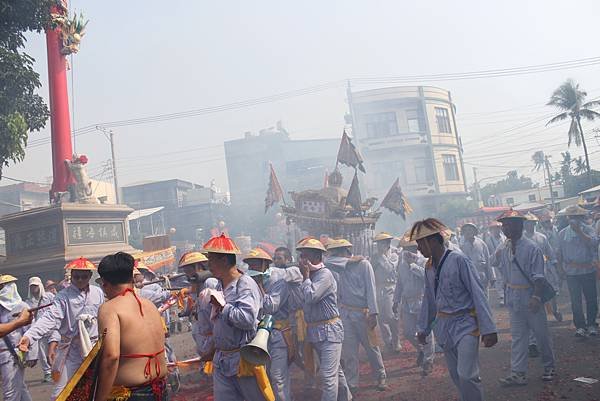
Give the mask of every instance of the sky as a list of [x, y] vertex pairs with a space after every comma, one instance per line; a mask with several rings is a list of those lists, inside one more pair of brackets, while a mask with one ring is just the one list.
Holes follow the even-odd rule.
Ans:
[[[214, 107], [332, 83], [324, 89], [278, 101], [180, 119], [114, 128], [118, 174], [121, 186], [142, 181], [180, 178], [208, 186], [213, 178], [221, 189], [228, 186], [222, 141], [240, 138], [247, 132], [269, 127], [281, 120], [293, 139], [340, 138], [347, 109], [344, 80], [352, 78], [406, 76], [467, 72], [546, 64], [600, 56], [595, 42], [600, 2], [540, 0], [524, 1], [344, 1], [195, 1], [173, 0], [87, 1], [71, 0], [71, 10], [84, 13], [89, 22], [79, 53], [73, 56], [68, 82], [74, 129], [107, 122]], [[545, 105], [554, 89], [568, 78], [574, 78], [592, 97], [600, 97], [600, 64], [590, 66], [524, 75], [469, 80], [417, 81], [412, 84], [433, 85], [450, 90], [457, 109], [458, 132], [462, 139], [468, 180], [472, 182], [472, 168], [476, 166], [481, 185], [497, 180], [512, 168], [541, 180], [541, 174], [532, 172], [531, 154], [538, 149], [550, 154], [554, 169], [559, 169], [560, 152], [567, 150], [567, 125], [544, 127], [547, 121], [556, 111]], [[43, 131], [31, 134], [25, 161], [4, 169], [6, 177], [44, 183], [51, 175], [50, 145], [43, 140], [49, 137], [49, 122]], [[90, 176], [107, 179], [106, 162], [110, 157], [109, 142], [99, 130], [76, 137], [75, 151], [88, 155]], [[41, 75], [40, 95], [48, 97], [45, 39], [42, 34], [29, 34], [26, 51], [36, 59], [35, 68]], [[600, 170], [600, 142], [591, 131], [598, 123], [585, 124], [592, 166]], [[391, 81], [366, 85], [354, 80], [353, 90], [395, 85]], [[581, 156], [582, 149], [571, 146], [572, 155]], [[3, 179], [0, 185], [13, 183]]]

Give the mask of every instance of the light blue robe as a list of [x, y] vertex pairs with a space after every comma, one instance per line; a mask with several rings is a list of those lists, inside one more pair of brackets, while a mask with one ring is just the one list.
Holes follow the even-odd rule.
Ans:
[[[344, 366], [344, 373], [349, 386], [358, 388], [359, 382], [359, 343], [365, 349], [370, 364], [376, 377], [380, 379], [386, 378], [386, 373], [379, 347], [370, 344], [366, 316], [378, 313], [378, 309], [376, 297], [375, 279], [372, 267], [368, 260], [354, 261], [345, 257], [334, 256], [326, 258], [325, 263], [326, 267], [333, 271], [338, 283], [340, 310], [344, 331], [341, 359]], [[367, 310], [366, 314], [355, 308]]]
[[[598, 257], [598, 247], [600, 239], [596, 234], [592, 227], [585, 225], [581, 226], [583, 232], [592, 239], [591, 244], [585, 243], [574, 231], [571, 235], [572, 230], [569, 225], [559, 232], [558, 239], [559, 244], [557, 252], [559, 258], [562, 262], [565, 273], [569, 276], [573, 276], [593, 273], [596, 269], [592, 264]], [[578, 267], [572, 267], [570, 263], [589, 265], [591, 266], [586, 268]]]
[[[528, 305], [534, 289], [529, 280], [533, 283], [537, 280], [544, 278], [544, 257], [541, 249], [535, 242], [525, 237], [517, 239], [514, 256], [508, 244], [501, 249], [500, 258], [500, 266], [504, 274], [507, 286], [506, 293], [506, 304], [509, 310], [511, 325], [511, 371], [523, 374], [527, 371], [528, 361], [528, 346], [530, 342], [530, 332], [533, 332], [537, 345], [541, 352], [544, 367], [548, 369], [553, 368], [555, 363], [551, 340], [547, 324], [546, 312], [543, 306], [535, 313], [530, 311]], [[529, 279], [528, 280], [513, 260], [517, 261], [519, 265]], [[539, 233], [538, 240], [546, 240], [543, 235]]]
[[[19, 366], [16, 362], [14, 357], [8, 349], [4, 339], [0, 338], [0, 374], [4, 401], [31, 401], [32, 399], [25, 381], [25, 369]], [[21, 302], [18, 306], [9, 311], [0, 304], [0, 323], [8, 323], [16, 319], [12, 315], [21, 311], [29, 307], [25, 302]], [[22, 335], [25, 331], [26, 327], [22, 327], [4, 336], [15, 349], [18, 345], [19, 341]], [[37, 350], [37, 344], [34, 343], [26, 356], [26, 361], [34, 361], [38, 359]]]
[[242, 274], [239, 278], [230, 283], [228, 287], [223, 290], [220, 282], [217, 289], [222, 290], [225, 298], [226, 304], [213, 322], [213, 337], [216, 350], [213, 359], [213, 385], [215, 401], [265, 401], [257, 385], [255, 377], [237, 377], [240, 359], [239, 349], [253, 340], [257, 330], [259, 313], [262, 307], [262, 294], [256, 282], [246, 274]]
[[[292, 295], [295, 290], [299, 288], [303, 278], [298, 270], [281, 269], [272, 267], [270, 269], [270, 276], [264, 280], [263, 284], [265, 292], [263, 299], [263, 306], [262, 313], [272, 315], [275, 321], [289, 321], [294, 319], [294, 313], [298, 305], [294, 305], [294, 299]], [[288, 354], [288, 348], [283, 335], [279, 330], [274, 328], [271, 333], [268, 343], [268, 349], [271, 356], [271, 362], [269, 368], [269, 378], [277, 401], [285, 401], [291, 399], [291, 378], [289, 373]]]
[[90, 315], [94, 318], [84, 324], [93, 343], [98, 339], [98, 329], [97, 316], [100, 305], [105, 301], [104, 293], [99, 287], [90, 285], [88, 291], [82, 291], [73, 285], [60, 291], [56, 296], [53, 304], [46, 313], [29, 328], [25, 334], [32, 342], [37, 341], [51, 332], [49, 342], [55, 341], [59, 343], [53, 370], [60, 370], [61, 377], [54, 390], [51, 397], [55, 399], [82, 362], [84, 358], [79, 338], [78, 321], [82, 315]]
[[[479, 374], [479, 361], [478, 357], [479, 335], [497, 333], [491, 310], [477, 271], [470, 259], [461, 252], [446, 250], [445, 259], [440, 267], [425, 269], [425, 291], [418, 326], [418, 331], [428, 335], [433, 330], [436, 340], [443, 348], [450, 375], [463, 400], [476, 401], [483, 400], [483, 391]], [[436, 269], [441, 269], [437, 293], [435, 293], [435, 281]]]
[[[337, 304], [337, 284], [332, 272], [325, 267], [311, 272], [309, 277], [303, 282], [301, 287], [304, 298], [304, 317], [307, 324], [307, 330], [306, 341], [310, 342], [318, 356], [322, 390], [321, 401], [343, 401], [352, 399], [340, 362], [342, 347], [342, 342], [344, 338], [344, 330]], [[335, 321], [325, 322], [332, 319]]]

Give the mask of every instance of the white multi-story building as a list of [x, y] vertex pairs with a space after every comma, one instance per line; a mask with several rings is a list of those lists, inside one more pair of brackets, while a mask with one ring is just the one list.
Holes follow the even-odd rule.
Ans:
[[354, 141], [363, 154], [367, 168], [365, 182], [369, 194], [382, 199], [396, 178], [400, 178], [401, 186], [415, 208], [425, 213], [435, 212], [441, 203], [450, 197], [465, 196], [466, 188], [461, 146], [455, 120], [455, 108], [449, 91], [436, 87], [420, 86], [395, 87], [353, 92], [350, 97]]

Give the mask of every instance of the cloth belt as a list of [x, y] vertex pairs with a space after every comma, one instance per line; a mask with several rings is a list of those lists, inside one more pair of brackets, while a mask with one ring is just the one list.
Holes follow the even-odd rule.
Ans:
[[514, 284], [506, 283], [507, 287], [514, 289], [527, 289], [532, 287], [528, 284]]
[[309, 328], [318, 326], [324, 324], [330, 324], [340, 320], [339, 316], [335, 316], [337, 317], [330, 318], [330, 319], [313, 322], [307, 322], [306, 324]]
[[111, 391], [107, 399], [109, 401], [126, 401], [130, 398], [135, 395], [134, 392], [145, 387], [150, 386], [156, 401], [160, 401], [164, 392], [166, 391], [167, 384], [165, 378], [156, 378], [142, 385], [138, 386], [127, 387], [123, 386], [114, 386]]
[[289, 320], [285, 319], [286, 320], [275, 320], [273, 325], [273, 329], [275, 329], [279, 331], [282, 331], [290, 328], [290, 325]]
[[217, 351], [219, 351], [225, 354], [232, 354], [238, 352], [240, 352], [240, 348], [237, 348], [235, 349], [226, 350], [222, 349], [217, 349]]
[[356, 312], [360, 312], [364, 314], [367, 314], [369, 311], [369, 309], [365, 307], [358, 307], [342, 304], [340, 304], [340, 307], [348, 310]]
[[479, 336], [480, 334], [479, 327], [478, 325], [476, 312], [475, 308], [472, 308], [467, 311], [461, 311], [450, 313], [439, 311], [437, 313], [437, 318], [448, 318], [469, 314], [469, 315], [474, 317], [476, 321], [477, 325], [477, 327], [473, 332], [469, 333], [470, 335], [475, 336]]

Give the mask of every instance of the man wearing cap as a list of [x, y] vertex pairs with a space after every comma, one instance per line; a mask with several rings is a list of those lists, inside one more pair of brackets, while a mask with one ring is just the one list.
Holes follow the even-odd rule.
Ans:
[[375, 279], [371, 264], [362, 256], [353, 256], [351, 243], [343, 238], [336, 240], [330, 240], [327, 246], [328, 255], [324, 262], [326, 267], [333, 271], [338, 285], [338, 299], [344, 331], [341, 358], [347, 383], [353, 394], [358, 389], [359, 379], [359, 343], [365, 349], [370, 365], [377, 379], [377, 391], [386, 391], [386, 373], [378, 343], [376, 332], [378, 309], [377, 310]]
[[[26, 301], [30, 308], [35, 308], [52, 303], [56, 294], [46, 292], [44, 287], [40, 278], [34, 276], [29, 279], [29, 290], [28, 297]], [[48, 344], [51, 333], [48, 333], [37, 342], [39, 362], [40, 362], [44, 376], [42, 383], [48, 383], [52, 381], [51, 368], [47, 358], [48, 348]], [[43, 314], [47, 312], [47, 308], [37, 312], [34, 321], [37, 321]]]
[[302, 276], [298, 270], [295, 281], [287, 282], [281, 268], [270, 267], [272, 260], [269, 254], [260, 248], [254, 248], [245, 255], [243, 261], [248, 264], [248, 274], [255, 279], [263, 294], [263, 307], [261, 313], [272, 315], [274, 323], [268, 342], [268, 350], [271, 357], [269, 369], [269, 377], [276, 400], [281, 401], [291, 400], [291, 386], [289, 370], [289, 363], [294, 357], [295, 353], [290, 324], [290, 315], [292, 316], [297, 305], [293, 305], [293, 297], [290, 296], [294, 287], [299, 287], [302, 282]]
[[397, 279], [397, 270], [399, 261], [399, 257], [395, 249], [391, 248], [392, 235], [383, 232], [376, 235], [372, 240], [376, 245], [376, 251], [372, 263], [376, 281], [378, 308], [380, 315], [380, 328], [383, 340], [387, 348], [395, 352], [399, 352], [402, 348], [399, 339], [399, 322], [392, 310], [394, 293]]
[[433, 331], [437, 342], [443, 349], [451, 378], [459, 391], [461, 400], [476, 401], [483, 400], [483, 390], [479, 373], [479, 336], [485, 347], [491, 347], [497, 343], [498, 337], [492, 314], [477, 271], [470, 259], [458, 250], [450, 250], [445, 247], [442, 233], [448, 228], [437, 219], [429, 218], [413, 224], [410, 234], [411, 240], [416, 241], [421, 254], [432, 262], [425, 270], [425, 291], [418, 324], [418, 339], [421, 344], [426, 344], [428, 335]]
[[460, 248], [465, 255], [470, 259], [478, 271], [480, 280], [488, 296], [489, 296], [489, 289], [494, 286], [496, 278], [494, 270], [490, 263], [490, 257], [488, 247], [484, 241], [477, 237], [479, 231], [476, 225], [472, 223], [466, 223], [462, 226], [461, 231], [463, 238]]
[[[574, 324], [576, 328], [576, 337], [594, 336], [598, 334], [596, 321], [598, 310], [598, 305], [596, 281], [596, 269], [594, 262], [597, 258], [599, 239], [592, 228], [583, 222], [588, 212], [576, 204], [566, 208], [563, 214], [568, 218], [570, 224], [559, 232], [558, 258], [567, 276], [567, 283], [569, 290]], [[585, 315], [582, 306], [582, 294], [585, 298], [586, 308]]]
[[400, 314], [405, 338], [410, 342], [417, 351], [417, 366], [421, 367], [422, 376], [426, 376], [432, 371], [435, 352], [434, 340], [431, 334], [426, 339], [427, 344], [423, 345], [418, 342], [416, 336], [417, 330], [417, 324], [422, 304], [423, 295], [425, 284], [425, 265], [427, 261], [417, 250], [417, 243], [414, 241], [410, 241], [410, 232], [407, 232], [400, 240], [399, 246], [403, 248], [400, 256], [399, 275], [394, 296], [394, 313], [398, 314], [398, 307], [400, 306]]
[[183, 254], [180, 259], [178, 265], [178, 269], [183, 270], [190, 285], [191, 283], [190, 294], [194, 302], [191, 312], [190, 320], [192, 321], [192, 336], [196, 344], [197, 354], [205, 359], [211, 357], [214, 350], [214, 345], [212, 337], [212, 333], [213, 329], [210, 320], [210, 309], [201, 307], [198, 297], [199, 293], [205, 288], [209, 288], [216, 289], [218, 285], [218, 280], [214, 278], [208, 270], [208, 260], [205, 255], [200, 252], [194, 251], [190, 251]]
[[79, 367], [98, 338], [98, 328], [97, 319], [98, 309], [105, 299], [103, 291], [97, 286], [90, 285], [90, 280], [96, 268], [94, 264], [87, 259], [81, 258], [78, 264], [70, 263], [71, 284], [56, 295], [53, 305], [28, 329], [20, 340], [19, 347], [22, 351], [26, 351], [32, 343], [38, 341], [52, 331], [49, 341], [49, 358], [52, 365], [52, 373], [55, 377], [56, 385], [51, 396], [52, 400], [56, 399], [68, 381]]
[[344, 329], [340, 316], [337, 303], [337, 284], [333, 274], [323, 263], [323, 256], [326, 250], [322, 243], [318, 240], [313, 238], [305, 238], [299, 242], [296, 248], [300, 253], [299, 267], [304, 279], [301, 287], [304, 298], [304, 316], [307, 326], [304, 359], [305, 368], [314, 373], [314, 363], [311, 363], [314, 348], [319, 360], [319, 371], [322, 389], [321, 401], [347, 401], [352, 399], [340, 362], [344, 333]]
[[[37, 347], [32, 347], [32, 350], [25, 355], [22, 360], [15, 350], [20, 337], [25, 330], [23, 326], [31, 321], [31, 314], [27, 313], [28, 305], [21, 298], [17, 290], [16, 283], [17, 279], [10, 275], [0, 275], [0, 326], [6, 325], [10, 332], [4, 334], [0, 340], [0, 374], [4, 401], [31, 401], [32, 399], [26, 384], [25, 383], [25, 366], [34, 366], [37, 361]], [[16, 313], [21, 314], [16, 318], [12, 315]]]
[[553, 381], [555, 374], [555, 362], [551, 339], [549, 335], [546, 313], [541, 300], [544, 277], [544, 257], [539, 247], [531, 240], [523, 236], [523, 225], [526, 218], [517, 211], [507, 210], [497, 220], [501, 222], [503, 231], [508, 240], [499, 252], [499, 264], [504, 276], [506, 285], [506, 303], [509, 312], [511, 329], [511, 375], [499, 381], [506, 386], [518, 386], [527, 384], [526, 374], [528, 366], [528, 347], [531, 330], [534, 335], [541, 354], [544, 367], [544, 373], [542, 377], [543, 381]]
[[[539, 220], [537, 216], [529, 212], [525, 216], [523, 236], [533, 241], [540, 249], [544, 257], [544, 272], [546, 279], [551, 283], [550, 279], [556, 275], [557, 263], [555, 252], [551, 246], [547, 237], [536, 230], [536, 226]], [[555, 319], [559, 322], [563, 320], [562, 314], [558, 309], [558, 305], [555, 296], [551, 301], [548, 307], [548, 311], [552, 313]]]
[[236, 266], [236, 255], [240, 254], [240, 250], [233, 241], [222, 233], [220, 237], [212, 237], [202, 248], [207, 252], [209, 270], [219, 282], [217, 289], [223, 292], [224, 303], [219, 302], [215, 297], [211, 297], [211, 303], [216, 315], [213, 321], [213, 336], [215, 347], [215, 353], [213, 359], [213, 393], [216, 401], [264, 401], [263, 389], [259, 387], [258, 380], [264, 379], [257, 376], [258, 372], [242, 359], [240, 353], [240, 348], [253, 340], [257, 331], [259, 313], [262, 306], [262, 294], [257, 284], [250, 276], [239, 271]]

